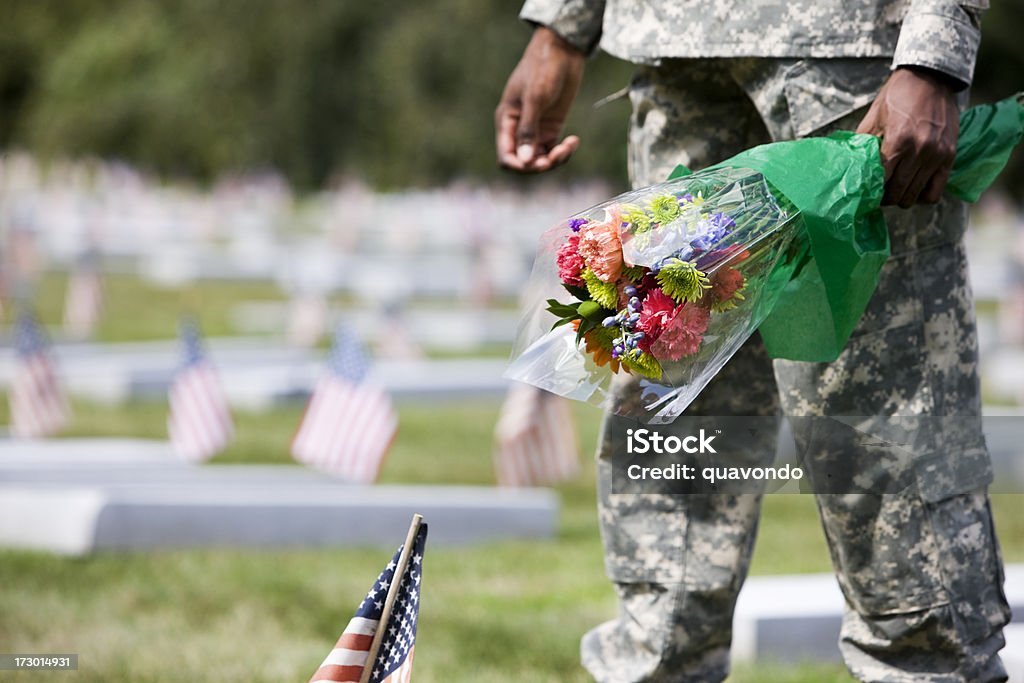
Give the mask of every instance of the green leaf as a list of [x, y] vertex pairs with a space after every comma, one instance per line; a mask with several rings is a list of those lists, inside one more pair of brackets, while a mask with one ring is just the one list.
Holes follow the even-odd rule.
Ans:
[[578, 305], [577, 310], [580, 316], [596, 323], [602, 322], [609, 315], [614, 315], [614, 312], [603, 307], [595, 301], [586, 301]]
[[563, 287], [573, 296], [581, 301], [585, 301], [590, 298], [590, 294], [586, 288], [563, 283]]
[[597, 328], [597, 324], [586, 319], [582, 319], [577, 331], [576, 342], [578, 345], [587, 333], [596, 328]]

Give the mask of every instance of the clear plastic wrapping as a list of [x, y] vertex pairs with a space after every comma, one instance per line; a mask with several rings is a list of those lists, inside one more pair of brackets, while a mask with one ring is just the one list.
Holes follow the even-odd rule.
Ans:
[[[600, 404], [616, 413], [654, 423], [671, 421], [686, 408], [764, 319], [789, 276], [780, 265], [796, 257], [790, 248], [801, 225], [799, 212], [757, 172], [747, 169], [725, 168], [699, 173], [623, 194], [578, 214], [543, 233], [526, 295], [527, 305], [506, 376], [568, 398]], [[630, 400], [613, 399], [613, 383], [630, 385]]]

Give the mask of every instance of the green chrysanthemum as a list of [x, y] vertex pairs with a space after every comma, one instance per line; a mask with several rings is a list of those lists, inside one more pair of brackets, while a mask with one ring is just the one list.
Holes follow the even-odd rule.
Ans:
[[631, 372], [655, 380], [660, 380], [662, 376], [663, 371], [657, 360], [653, 355], [636, 350], [625, 355], [621, 359], [621, 363]]
[[618, 292], [615, 284], [603, 282], [589, 269], [584, 269], [580, 275], [584, 281], [588, 292], [593, 300], [605, 308], [614, 310], [618, 308]]
[[646, 269], [642, 266], [631, 266], [629, 267], [623, 267], [622, 272], [623, 277], [635, 283], [639, 282], [646, 276]]
[[623, 216], [623, 220], [631, 225], [633, 234], [641, 234], [650, 230], [652, 226], [652, 221], [650, 216], [643, 210], [636, 208], [630, 211]]
[[693, 263], [679, 259], [674, 259], [663, 266], [657, 276], [657, 280], [664, 293], [679, 303], [692, 302], [698, 301], [703, 295], [705, 290], [711, 287], [707, 275], [703, 272], [698, 270]]
[[660, 224], [668, 223], [680, 215], [680, 209], [677, 198], [672, 195], [665, 195], [654, 198], [651, 203], [651, 209], [654, 221]]

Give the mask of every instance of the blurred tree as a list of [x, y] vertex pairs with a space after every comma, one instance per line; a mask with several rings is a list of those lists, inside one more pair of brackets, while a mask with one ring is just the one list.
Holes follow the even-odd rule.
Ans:
[[[4, 0], [5, 18], [0, 25], [0, 147], [22, 146], [44, 155], [97, 155], [123, 158], [161, 173], [208, 179], [226, 171], [275, 167], [301, 188], [317, 188], [337, 173], [357, 175], [382, 188], [443, 184], [457, 178], [494, 179], [500, 174], [494, 163], [492, 114], [505, 81], [530, 33], [516, 18], [518, 4], [497, 0], [392, 0], [385, 6], [335, 0], [152, 0]], [[625, 124], [629, 106], [621, 99], [597, 110], [590, 105], [626, 84], [632, 67], [606, 56], [592, 59], [569, 128], [584, 140], [574, 162], [556, 173], [563, 180], [598, 177], [625, 184]], [[1024, 0], [1002, 0], [988, 14], [974, 97], [989, 101], [1023, 88], [1024, 46], [1015, 35], [1024, 22]], [[1018, 161], [1011, 178], [1018, 179], [1024, 162]], [[1024, 184], [1016, 180], [1009, 184], [1020, 193]]]

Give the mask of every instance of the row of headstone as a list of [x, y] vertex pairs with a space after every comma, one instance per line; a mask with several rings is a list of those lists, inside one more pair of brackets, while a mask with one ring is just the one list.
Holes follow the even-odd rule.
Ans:
[[275, 279], [289, 292], [351, 291], [363, 295], [393, 288], [395, 296], [420, 295], [486, 299], [495, 293], [513, 296], [532, 260], [537, 234], [549, 225], [610, 195], [610, 189], [598, 184], [530, 192], [457, 185], [439, 190], [381, 194], [355, 183], [297, 199], [279, 177], [267, 175], [226, 178], [207, 191], [181, 184], [165, 184], [123, 165], [101, 162], [59, 163], [44, 167], [25, 154], [8, 154], [0, 158], [0, 232], [8, 243], [29, 236], [35, 243], [36, 271], [50, 264], [67, 268], [88, 250], [98, 250], [107, 262], [167, 285], [205, 278]]

